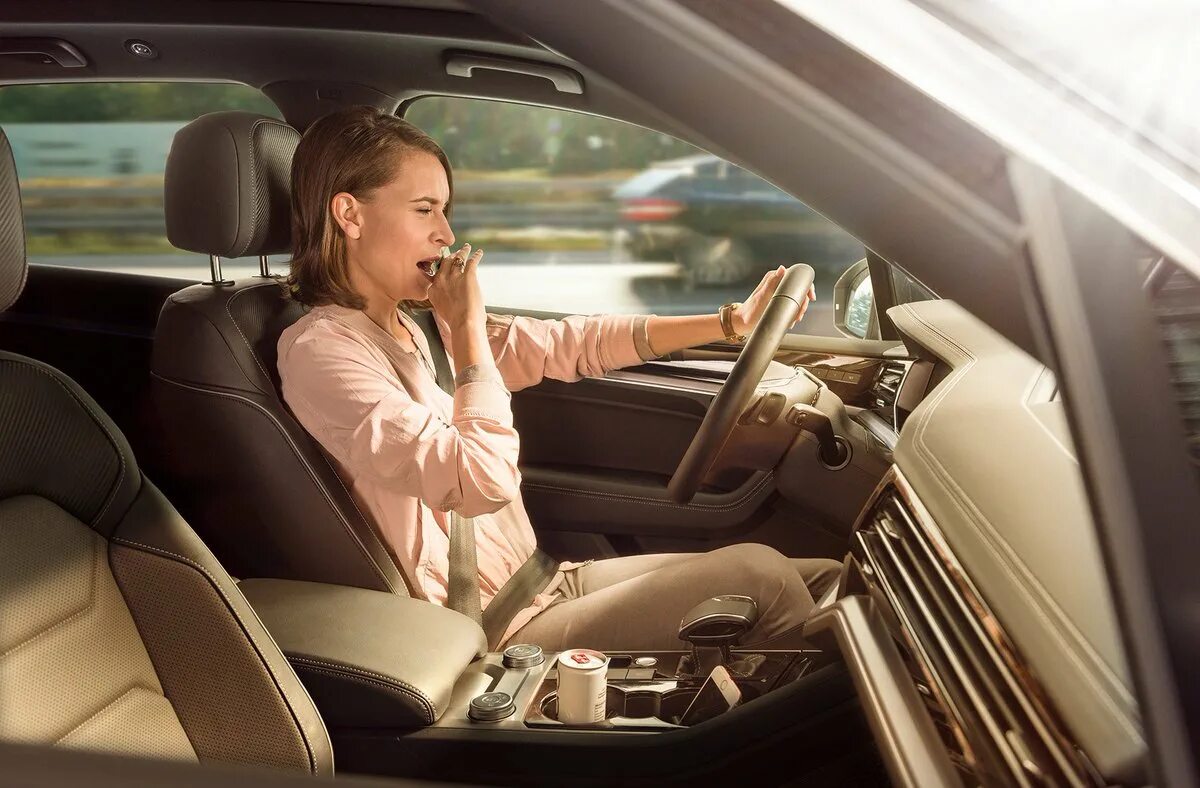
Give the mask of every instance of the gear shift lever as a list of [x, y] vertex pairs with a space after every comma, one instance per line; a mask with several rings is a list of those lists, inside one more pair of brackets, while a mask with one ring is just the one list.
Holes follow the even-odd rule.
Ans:
[[731, 660], [730, 647], [737, 644], [745, 633], [757, 623], [758, 611], [756, 603], [751, 597], [739, 595], [722, 595], [709, 598], [692, 608], [682, 619], [678, 637], [692, 644], [690, 671], [685, 671], [681, 663], [681, 672], [689, 672], [695, 676], [706, 676], [715, 666], [728, 664]]

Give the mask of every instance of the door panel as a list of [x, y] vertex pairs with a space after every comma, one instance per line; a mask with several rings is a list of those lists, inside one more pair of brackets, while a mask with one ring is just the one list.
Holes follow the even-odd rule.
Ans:
[[[831, 507], [801, 507], [779, 495], [774, 472], [747, 468], [728, 469], [709, 482], [689, 505], [679, 505], [667, 498], [666, 487], [726, 375], [728, 365], [711, 363], [735, 361], [738, 348], [718, 343], [672, 355], [673, 361], [658, 361], [569, 384], [551, 380], [513, 395], [514, 418], [522, 441], [523, 497], [543, 545], [563, 557], [578, 558], [657, 551], [702, 551], [737, 542], [759, 541], [796, 556], [844, 556], [849, 522], [831, 522], [825, 514]], [[896, 343], [822, 340], [819, 348], [806, 348], [805, 337], [791, 337], [777, 359], [823, 371], [857, 370], [855, 380], [826, 380], [848, 400], [864, 395], [880, 366], [894, 355]], [[540, 311], [529, 316], [548, 318], [554, 316]]]

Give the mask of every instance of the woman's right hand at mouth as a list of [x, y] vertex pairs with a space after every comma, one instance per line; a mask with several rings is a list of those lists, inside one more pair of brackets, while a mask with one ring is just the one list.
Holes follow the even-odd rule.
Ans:
[[468, 242], [458, 250], [442, 260], [427, 297], [433, 308], [453, 329], [473, 325], [484, 326], [485, 310], [481, 289], [478, 282], [477, 268], [483, 255], [483, 249], [473, 250]]

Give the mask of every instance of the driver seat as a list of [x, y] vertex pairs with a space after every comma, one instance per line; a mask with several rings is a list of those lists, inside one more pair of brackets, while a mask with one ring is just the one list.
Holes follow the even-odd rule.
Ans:
[[[409, 595], [407, 584], [370, 520], [365, 517], [318, 444], [295, 419], [280, 397], [276, 347], [280, 332], [304, 314], [304, 308], [289, 298], [276, 278], [259, 277], [233, 282], [197, 284], [170, 295], [161, 310], [153, 343], [151, 394], [160, 427], [163, 488], [234, 575], [313, 581]], [[168, 239], [178, 248], [218, 257], [266, 256], [290, 250], [290, 173], [300, 133], [279, 119], [247, 112], [217, 112], [200, 117], [177, 132], [167, 160], [164, 191]]]

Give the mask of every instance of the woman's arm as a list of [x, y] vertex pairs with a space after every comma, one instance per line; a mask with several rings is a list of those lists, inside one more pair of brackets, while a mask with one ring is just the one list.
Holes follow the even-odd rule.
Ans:
[[283, 397], [301, 423], [351, 474], [372, 477], [405, 494], [421, 498], [429, 508], [456, 511], [467, 517], [497, 511], [515, 498], [521, 479], [517, 463], [520, 442], [513, 426], [509, 395], [497, 377], [462, 383], [455, 392], [453, 412], [449, 422], [393, 381], [386, 368], [349, 330], [325, 320], [307, 329], [280, 357]]
[[[650, 316], [646, 326], [649, 343], [655, 354], [664, 355], [679, 350], [725, 339], [725, 333], [720, 323], [719, 314], [670, 317]], [[767, 273], [753, 292], [740, 306], [733, 310], [731, 316], [734, 332], [739, 335], [748, 335], [758, 323], [786, 271], [782, 266], [774, 271]], [[815, 297], [815, 289], [811, 289], [808, 297], [799, 309], [794, 322], [800, 322], [808, 305]]]

